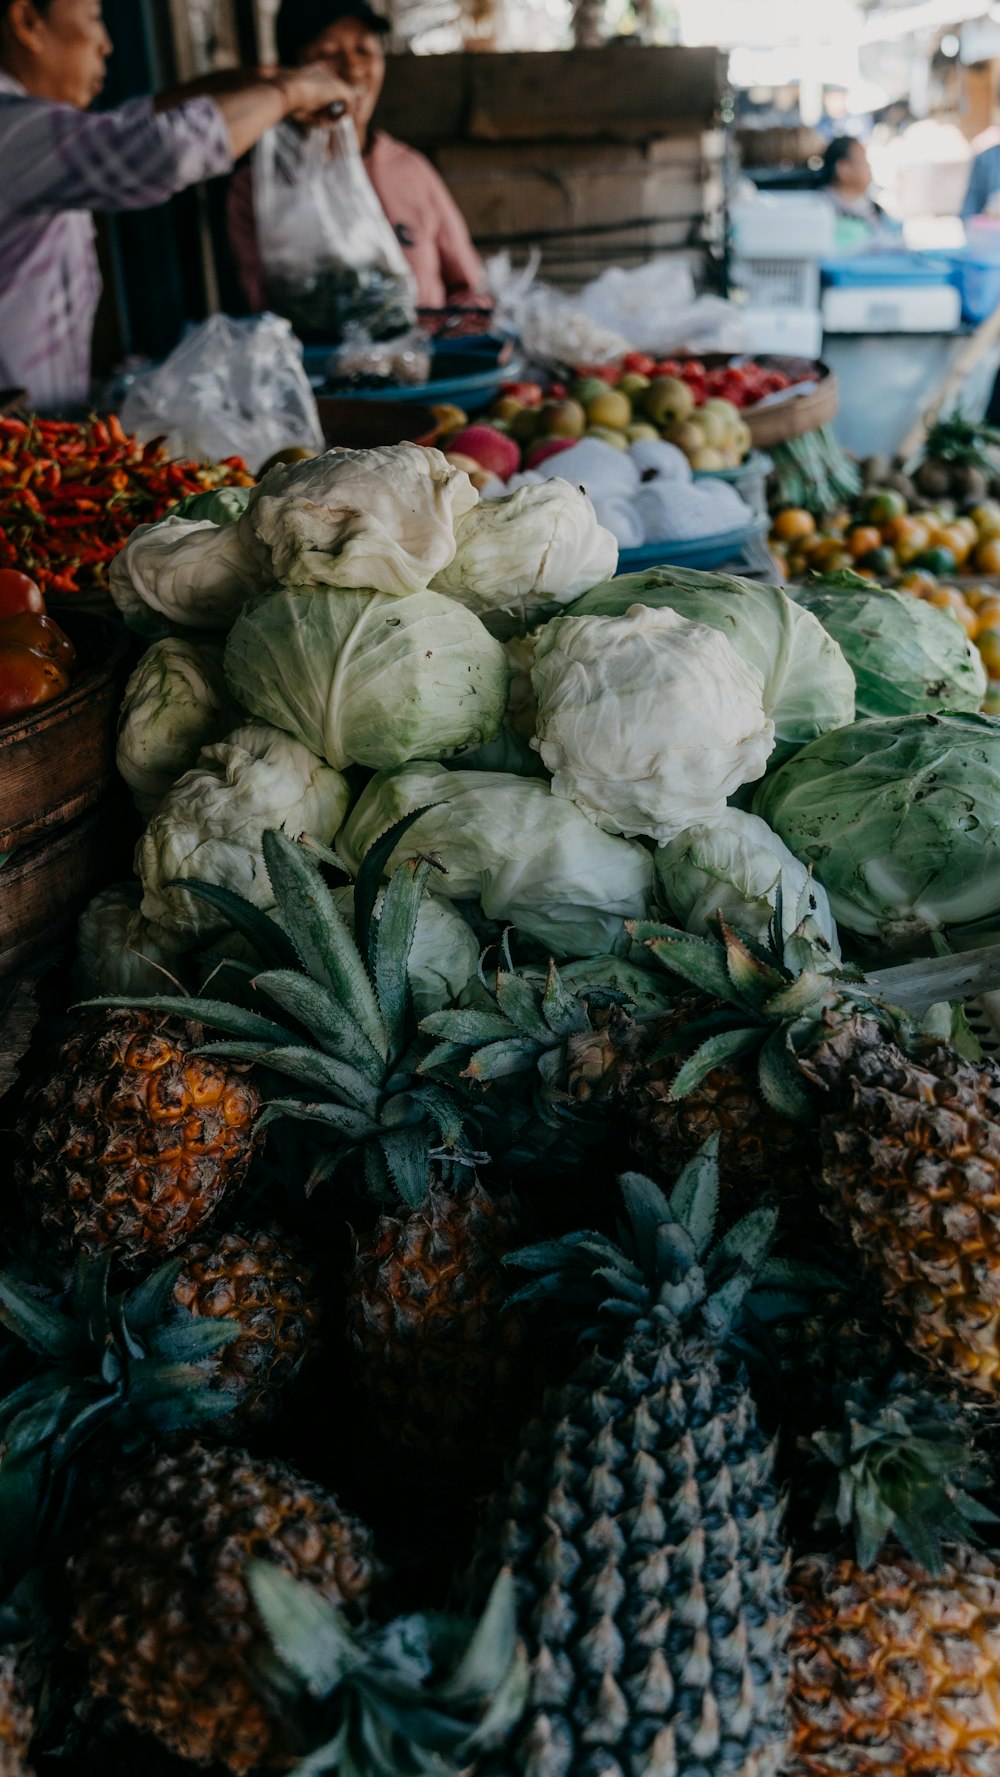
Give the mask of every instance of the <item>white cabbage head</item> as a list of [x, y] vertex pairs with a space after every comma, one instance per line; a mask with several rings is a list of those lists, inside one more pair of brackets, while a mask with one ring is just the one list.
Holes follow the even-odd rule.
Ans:
[[774, 743], [774, 726], [763, 710], [763, 679], [719, 631], [676, 615], [672, 610], [635, 605], [622, 617], [558, 617], [544, 629], [536, 647], [532, 679], [538, 701], [535, 746], [553, 777], [553, 794], [572, 800], [592, 821], [609, 832], [667, 840], [693, 823], [716, 818], [739, 785], [761, 778]]
[[244, 546], [237, 524], [222, 525], [169, 514], [157, 523], [137, 527], [111, 565], [109, 580], [113, 600], [126, 620], [144, 628], [152, 620], [197, 630], [226, 631], [247, 599], [267, 586], [258, 563]]
[[246, 709], [292, 734], [338, 769], [352, 762], [379, 770], [417, 758], [442, 758], [494, 739], [501, 728], [507, 695], [508, 669], [505, 652], [476, 616], [451, 599], [428, 590], [402, 597], [319, 588], [281, 588], [246, 609], [228, 638], [224, 665], [232, 693]]
[[599, 523], [593, 506], [582, 490], [555, 478], [538, 486], [524, 487], [504, 498], [486, 501], [465, 515], [456, 527], [457, 549], [453, 561], [434, 579], [435, 589], [461, 602], [486, 619], [499, 614], [521, 625], [535, 621], [541, 613], [564, 605], [601, 580], [611, 577], [617, 568], [618, 548], [614, 536]]
[[689, 932], [703, 936], [715, 932], [714, 921], [719, 913], [731, 925], [758, 938], [766, 937], [780, 890], [783, 934], [787, 939], [808, 916], [836, 955], [840, 954], [838, 936], [826, 891], [762, 818], [736, 808], [726, 808], [717, 820], [692, 826], [658, 849], [655, 855], [656, 872], [668, 907]]
[[466, 472], [453, 468], [439, 451], [406, 443], [372, 450], [335, 450], [308, 461], [274, 467], [254, 489], [239, 525], [240, 536], [270, 579], [293, 585], [322, 585], [351, 589], [366, 589], [397, 596], [423, 590], [454, 559], [458, 521], [477, 505], [479, 497]]
[[331, 843], [347, 811], [351, 794], [343, 777], [291, 737], [262, 723], [248, 723], [202, 751], [195, 766], [170, 789], [138, 845], [135, 865], [143, 887], [142, 913], [153, 923], [160, 940], [180, 950], [227, 928], [225, 918], [190, 893], [167, 885], [185, 876], [228, 887], [265, 910], [275, 903], [263, 861], [262, 836], [267, 828], [281, 828], [293, 839], [307, 833], [325, 844]]
[[103, 890], [87, 905], [79, 920], [73, 982], [75, 994], [84, 997], [151, 994], [171, 991], [171, 978], [176, 973], [177, 959], [173, 950], [164, 946], [140, 910], [141, 890], [136, 883], [125, 883]]
[[457, 900], [478, 899], [487, 918], [512, 925], [558, 957], [579, 958], [628, 950], [623, 921], [647, 916], [653, 882], [653, 861], [645, 848], [598, 830], [573, 804], [553, 797], [545, 781], [501, 773], [451, 770], [437, 764], [410, 764], [374, 777], [360, 798], [337, 840], [337, 849], [352, 874], [373, 842], [407, 812], [426, 807], [390, 857], [390, 872], [416, 851], [434, 853], [444, 867], [431, 873], [431, 891]]
[[148, 818], [176, 779], [193, 766], [202, 747], [220, 739], [240, 721], [240, 711], [226, 687], [219, 650], [208, 644], [196, 644], [170, 636], [151, 645], [128, 680], [120, 714], [116, 756], [119, 772], [131, 789], [140, 812]]

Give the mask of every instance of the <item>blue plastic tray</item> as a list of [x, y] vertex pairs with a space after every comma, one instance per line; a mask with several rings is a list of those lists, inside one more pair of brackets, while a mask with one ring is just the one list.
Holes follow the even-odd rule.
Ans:
[[930, 286], [950, 283], [952, 279], [950, 257], [927, 254], [889, 253], [872, 252], [822, 261], [820, 267], [823, 279], [829, 285], [852, 287], [875, 287], [900, 284]]
[[479, 412], [490, 404], [504, 382], [518, 379], [522, 368], [520, 360], [513, 356], [501, 364], [500, 356], [509, 342], [495, 335], [482, 335], [432, 343], [432, 360], [436, 373], [427, 384], [373, 388], [356, 388], [338, 385], [327, 387], [323, 381], [333, 347], [310, 346], [304, 347], [304, 366], [317, 393], [337, 394], [372, 401], [403, 401], [426, 405], [452, 402], [471, 414]]
[[650, 542], [638, 548], [622, 550], [619, 555], [618, 574], [659, 566], [674, 566], [708, 570], [732, 561], [753, 541], [763, 536], [769, 528], [768, 518], [760, 518], [730, 531], [694, 541]]

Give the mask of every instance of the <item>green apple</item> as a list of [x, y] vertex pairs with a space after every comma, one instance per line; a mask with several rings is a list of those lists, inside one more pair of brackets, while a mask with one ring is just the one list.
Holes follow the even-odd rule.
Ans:
[[606, 426], [592, 426], [587, 429], [585, 436], [599, 441], [617, 450], [624, 452], [629, 448], [628, 440], [624, 431]]
[[632, 405], [628, 397], [619, 390], [604, 386], [600, 395], [585, 404], [588, 426], [601, 426], [616, 430], [623, 430], [632, 422], [633, 414]]
[[695, 401], [691, 390], [685, 382], [675, 376], [654, 379], [645, 393], [642, 404], [643, 410], [649, 419], [660, 428], [682, 424], [689, 420], [695, 409]]
[[661, 436], [658, 430], [649, 422], [635, 422], [626, 427], [626, 436], [630, 444], [649, 441], [659, 441]]
[[561, 436], [578, 438], [583, 435], [587, 421], [583, 407], [575, 399], [547, 400], [539, 411], [538, 434], [542, 436]]
[[643, 394], [650, 386], [650, 378], [638, 372], [630, 372], [623, 376], [618, 386], [621, 391], [633, 399]]

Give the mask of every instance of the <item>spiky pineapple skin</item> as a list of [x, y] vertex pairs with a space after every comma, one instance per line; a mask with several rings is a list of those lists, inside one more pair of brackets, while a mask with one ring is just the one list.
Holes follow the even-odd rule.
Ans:
[[193, 1446], [180, 1453], [159, 1455], [122, 1488], [89, 1530], [87, 1549], [72, 1563], [75, 1598], [74, 1640], [88, 1657], [93, 1689], [117, 1703], [129, 1725], [154, 1735], [172, 1752], [196, 1763], [218, 1762], [237, 1776], [261, 1768], [281, 1768], [290, 1761], [284, 1731], [252, 1673], [252, 1660], [268, 1646], [243, 1576], [248, 1560], [268, 1561], [313, 1584], [324, 1597], [356, 1614], [363, 1610], [378, 1573], [367, 1528], [343, 1512], [333, 1498], [277, 1461], [253, 1459], [238, 1451]]
[[382, 1216], [371, 1234], [359, 1242], [347, 1287], [346, 1322], [355, 1375], [371, 1420], [386, 1443], [401, 1445], [438, 1464], [465, 1465], [480, 1459], [517, 1404], [515, 1394], [525, 1350], [524, 1317], [504, 1307], [511, 1285], [503, 1260], [518, 1245], [521, 1226], [518, 1207], [508, 1194], [495, 1195], [477, 1183], [453, 1188], [437, 1181], [419, 1208], [407, 1214]]
[[0, 1777], [33, 1777], [33, 1769], [29, 1761], [29, 1754], [34, 1731], [34, 1714], [22, 1678], [16, 1653], [0, 1648]]
[[235, 1423], [246, 1428], [266, 1423], [307, 1361], [317, 1351], [322, 1313], [319, 1280], [300, 1246], [271, 1229], [241, 1230], [220, 1231], [187, 1247], [173, 1293], [175, 1302], [198, 1317], [235, 1319], [240, 1335], [218, 1353], [214, 1363], [217, 1385], [235, 1397], [234, 1411], [223, 1423], [227, 1433]]
[[479, 1563], [484, 1582], [500, 1560], [510, 1563], [520, 1590], [522, 1626], [531, 1660], [531, 1697], [523, 1735], [512, 1756], [513, 1767], [527, 1777], [635, 1777], [654, 1770], [694, 1777], [777, 1777], [786, 1750], [787, 1634], [786, 1558], [773, 1456], [742, 1380], [721, 1376], [713, 1349], [695, 1338], [676, 1342], [648, 1323], [629, 1337], [618, 1360], [592, 1353], [567, 1385], [551, 1391], [525, 1436], [504, 1490], [492, 1506]]
[[1000, 1068], [993, 1061], [969, 1062], [947, 1045], [929, 1043], [908, 1055], [870, 1020], [856, 1017], [839, 1025], [809, 1058], [811, 1072], [833, 1090], [835, 1106], [823, 1120], [822, 1143], [826, 1211], [834, 1226], [851, 1239], [869, 1276], [878, 1283], [910, 1349], [961, 1386], [995, 1398], [1000, 1392]]
[[86, 1022], [62, 1046], [48, 1075], [32, 1093], [21, 1125], [18, 1177], [22, 1197], [44, 1247], [62, 1258], [111, 1252], [127, 1264], [155, 1264], [191, 1240], [241, 1181], [250, 1161], [258, 1095], [241, 1068], [191, 1054], [201, 1037], [193, 1027], [146, 1012], [112, 1012]]
[[867, 1572], [851, 1561], [823, 1557], [797, 1562], [790, 1580], [796, 1611], [792, 1642], [793, 1751], [788, 1777], [933, 1777], [991, 1777], [1000, 1767], [1000, 1571], [992, 1557], [953, 1548], [941, 1577], [933, 1578], [903, 1555], [885, 1557]]
[[763, 1196], [800, 1196], [803, 1172], [815, 1157], [815, 1135], [778, 1113], [761, 1098], [756, 1075], [756, 1059], [729, 1062], [712, 1070], [693, 1091], [678, 1099], [672, 1097], [673, 1086], [685, 1058], [684, 1048], [657, 1060], [658, 1049], [682, 1036], [686, 1026], [718, 1009], [720, 1003], [700, 994], [683, 995], [672, 1011], [641, 1027], [622, 1016], [572, 1048], [570, 1091], [578, 1097], [589, 1079], [593, 1093], [603, 1070], [602, 1092], [625, 1117], [632, 1148], [672, 1179], [711, 1136], [719, 1136], [720, 1185], [740, 1212]]

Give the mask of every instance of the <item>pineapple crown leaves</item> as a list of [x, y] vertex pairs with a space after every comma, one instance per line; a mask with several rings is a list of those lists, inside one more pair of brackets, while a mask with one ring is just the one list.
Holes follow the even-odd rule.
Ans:
[[928, 1573], [942, 1572], [942, 1542], [978, 1543], [977, 1526], [999, 1522], [994, 1514], [969, 1490], [986, 1488], [991, 1480], [973, 1444], [973, 1415], [951, 1398], [900, 1374], [879, 1390], [863, 1379], [843, 1390], [841, 1425], [815, 1433], [812, 1441], [819, 1459], [837, 1471], [817, 1519], [852, 1534], [860, 1566], [870, 1567], [891, 1534]]
[[683, 1052], [685, 1057], [669, 1089], [675, 1101], [693, 1092], [712, 1070], [743, 1055], [756, 1055], [760, 1093], [773, 1110], [794, 1121], [811, 1122], [815, 1112], [798, 1063], [798, 1053], [831, 1013], [861, 1008], [887, 1021], [893, 1014], [867, 993], [863, 974], [837, 961], [808, 918], [786, 939], [782, 939], [780, 896], [765, 944], [718, 918], [719, 938], [703, 938], [654, 922], [626, 922], [630, 936], [649, 950], [658, 963], [719, 1004], [674, 1032], [652, 1059], [663, 1060]]
[[385, 867], [404, 834], [424, 810], [416, 808], [381, 836], [367, 852], [355, 884], [353, 936], [321, 875], [318, 859], [331, 856], [313, 843], [308, 849], [277, 830], [265, 831], [261, 845], [279, 916], [272, 918], [226, 887], [186, 879], [177, 885], [205, 901], [253, 945], [265, 966], [248, 984], [261, 1009], [202, 997], [113, 998], [87, 1004], [167, 1011], [224, 1033], [224, 1040], [202, 1044], [199, 1054], [260, 1065], [296, 1084], [298, 1096], [271, 1096], [257, 1127], [285, 1116], [309, 1124], [325, 1154], [313, 1169], [312, 1182], [331, 1176], [349, 1155], [363, 1154], [367, 1187], [377, 1198], [391, 1195], [393, 1185], [408, 1206], [419, 1205], [429, 1188], [432, 1159], [471, 1167], [480, 1158], [468, 1146], [464, 1100], [441, 1084], [418, 1079], [409, 1053], [416, 1033], [407, 970], [420, 904], [435, 861], [425, 856], [408, 860], [388, 879], [378, 919], [374, 911]]
[[343, 1777], [457, 1777], [477, 1754], [501, 1745], [518, 1724], [528, 1697], [527, 1661], [517, 1636], [515, 1589], [508, 1571], [499, 1574], [478, 1624], [443, 1614], [410, 1615], [378, 1628], [352, 1629], [340, 1611], [307, 1585], [268, 1563], [254, 1562], [247, 1569], [248, 1584], [272, 1645], [261, 1662], [261, 1676], [286, 1707], [312, 1747], [294, 1768], [300, 1777], [336, 1771]]
[[46, 1296], [11, 1272], [0, 1273], [0, 1322], [17, 1338], [27, 1354], [27, 1375], [0, 1402], [0, 1566], [29, 1551], [34, 1538], [64, 1509], [83, 1448], [98, 1438], [111, 1439], [122, 1453], [129, 1453], [153, 1434], [198, 1426], [226, 1415], [236, 1405], [230, 1393], [216, 1386], [215, 1356], [240, 1334], [236, 1321], [195, 1317], [172, 1300], [181, 1261], [169, 1263], [126, 1292], [109, 1291], [110, 1259], [79, 1259], [69, 1291]]
[[[634, 1172], [620, 1178], [625, 1214], [616, 1239], [590, 1230], [516, 1251], [505, 1262], [535, 1273], [535, 1280], [514, 1293], [513, 1301], [556, 1300], [587, 1314], [596, 1311], [626, 1327], [657, 1319], [685, 1329], [697, 1322], [713, 1343], [725, 1344], [737, 1331], [750, 1291], [766, 1285], [766, 1264], [776, 1229], [777, 1212], [768, 1208], [752, 1211], [717, 1241], [715, 1237], [719, 1198], [718, 1137], [714, 1135], [682, 1171], [668, 1199], [655, 1182]], [[582, 1337], [592, 1342], [604, 1337], [607, 1320], [584, 1326]]]
[[[542, 986], [514, 968], [509, 945], [509, 933], [505, 931], [501, 940], [499, 965], [492, 985], [481, 958], [477, 977], [488, 1001], [488, 1007], [453, 1007], [431, 1014], [421, 1022], [420, 1030], [439, 1040], [419, 1065], [424, 1074], [446, 1074], [461, 1062], [461, 1078], [484, 1085], [538, 1068], [544, 1082], [555, 1088], [559, 1079], [561, 1058], [568, 1037], [593, 1029], [588, 997], [571, 992], [564, 983], [555, 962], [550, 959]], [[602, 987], [600, 997], [602, 1005], [629, 1003], [623, 994]]]

